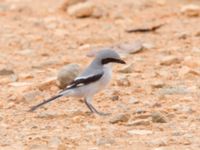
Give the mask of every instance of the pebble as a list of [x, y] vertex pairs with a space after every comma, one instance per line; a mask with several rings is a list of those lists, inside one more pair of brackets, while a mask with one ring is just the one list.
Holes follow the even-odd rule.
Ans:
[[107, 145], [111, 145], [115, 143], [115, 141], [113, 139], [109, 138], [103, 138], [105, 137], [97, 139], [96, 143], [98, 146]]
[[37, 115], [38, 118], [47, 118], [45, 119], [49, 118], [48, 119], [54, 118], [57, 114], [58, 113], [51, 111], [53, 112], [42, 112]]
[[166, 5], [167, 1], [168, 0], [154, 0], [157, 4], [162, 6]]
[[151, 84], [152, 88], [161, 88], [165, 85], [163, 81], [159, 80], [155, 80], [157, 81], [153, 81]]
[[144, 49], [151, 49], [155, 48], [155, 45], [152, 43], [144, 43], [142, 44]]
[[81, 2], [85, 2], [87, 0], [64, 0], [64, 1], [61, 6], [60, 9], [64, 11], [66, 11], [69, 6], [77, 4]]
[[180, 86], [176, 86], [174, 87], [168, 87], [160, 89], [160, 91], [159, 91], [161, 95], [169, 95], [178, 94], [185, 95], [189, 93], [189, 91], [187, 87]]
[[120, 78], [116, 80], [118, 86], [130, 86], [131, 84], [128, 78], [129, 77], [124, 76], [122, 77], [120, 77]]
[[109, 121], [109, 122], [113, 124], [123, 122], [127, 122], [129, 120], [130, 116], [129, 114], [119, 114], [115, 116]]
[[153, 112], [151, 115], [152, 119], [152, 122], [157, 123], [166, 123], [167, 121], [166, 117], [164, 117], [164, 115], [159, 112]]
[[171, 107], [176, 111], [179, 111], [183, 113], [187, 113], [190, 114], [194, 112], [192, 108], [190, 106], [186, 106], [178, 104], [175, 105]]
[[67, 65], [60, 69], [57, 76], [57, 80], [59, 81], [59, 87], [62, 89], [66, 88], [67, 85], [74, 80], [74, 78], [78, 76], [80, 72], [81, 69], [80, 69], [79, 65], [75, 64], [71, 64]]
[[192, 50], [194, 52], [200, 53], [200, 47], [193, 47]]
[[186, 39], [191, 35], [187, 32], [179, 32], [181, 33], [177, 33], [176, 35], [178, 39], [182, 39], [185, 40]]
[[74, 17], [79, 18], [88, 17], [92, 16], [93, 12], [94, 12], [95, 6], [92, 2], [81, 2], [83, 3], [79, 3], [68, 7], [68, 14]]
[[119, 96], [118, 95], [114, 95], [111, 97], [112, 101], [116, 101], [119, 100]]
[[140, 41], [138, 40], [132, 43], [124, 43], [117, 46], [119, 49], [124, 50], [122, 51], [130, 54], [134, 54], [139, 52], [143, 50], [144, 46], [143, 48], [143, 43]]
[[129, 104], [138, 104], [139, 102], [139, 100], [133, 97], [129, 100]]
[[134, 129], [136, 130], [131, 130], [127, 131], [128, 134], [133, 135], [148, 135], [154, 133], [150, 130], [140, 130]]
[[141, 114], [146, 112], [146, 111], [140, 108], [137, 108], [135, 111], [136, 114]]
[[167, 146], [168, 142], [167, 138], [161, 138], [157, 139], [154, 139], [148, 143], [151, 145], [154, 146], [159, 146], [159, 147], [163, 146]]
[[34, 52], [34, 50], [32, 49], [23, 49], [21, 50], [20, 50], [16, 53], [18, 54], [26, 56], [33, 56]]
[[130, 64], [123, 67], [123, 68], [118, 71], [121, 73], [132, 73], [133, 71], [133, 64]]
[[190, 4], [188, 5], [182, 6], [181, 11], [181, 13], [189, 17], [196, 17], [200, 16], [200, 6], [194, 4]]
[[150, 120], [148, 119], [137, 119], [139, 120], [132, 121], [127, 123], [127, 126], [138, 126], [142, 125], [147, 126], [145, 125], [150, 125]]
[[67, 148], [65, 144], [63, 143], [59, 145], [57, 149], [58, 150], [66, 150]]
[[4, 76], [14, 74], [14, 71], [11, 69], [4, 68], [0, 70], [0, 75]]
[[197, 31], [195, 34], [196, 37], [200, 37], [200, 31]]
[[101, 18], [104, 14], [105, 16], [105, 14], [102, 8], [98, 7], [95, 7], [95, 8], [92, 14], [92, 17], [97, 18]]
[[37, 98], [35, 97], [42, 95], [42, 93], [38, 90], [34, 91], [25, 92], [23, 95], [23, 99], [24, 97], [25, 101], [30, 102], [28, 101], [34, 100]]
[[28, 148], [31, 150], [49, 150], [49, 147], [47, 145], [43, 144], [36, 144], [32, 145]]
[[32, 84], [28, 82], [13, 82], [8, 84], [8, 85], [15, 87], [19, 87], [30, 86]]
[[50, 77], [48, 78], [44, 81], [37, 85], [37, 86], [39, 89], [40, 90], [50, 89], [49, 88], [50, 86], [55, 85], [56, 85], [56, 77]]
[[175, 56], [167, 56], [165, 57], [161, 60], [160, 65], [162, 65], [169, 66], [173, 64], [177, 64], [181, 63], [182, 60], [179, 58]]
[[179, 74], [179, 76], [185, 78], [186, 77], [187, 78], [191, 78], [191, 79], [195, 77], [193, 76], [200, 76], [200, 71], [193, 69], [190, 68], [186, 66], [184, 66], [180, 69]]
[[57, 149], [61, 143], [61, 142], [60, 138], [55, 136], [55, 137], [50, 138], [49, 143], [48, 141], [48, 145], [49, 147]]

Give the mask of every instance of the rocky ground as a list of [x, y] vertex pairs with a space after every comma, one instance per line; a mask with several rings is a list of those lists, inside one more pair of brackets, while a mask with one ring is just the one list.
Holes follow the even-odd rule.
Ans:
[[[196, 0], [143, 0], [139, 1], [129, 0], [117, 0], [109, 1], [95, 0], [91, 1], [77, 0], [0, 0], [0, 7], [0, 94], [0, 149], [5, 150], [55, 150], [78, 149], [98, 150], [102, 149], [151, 150], [196, 150], [200, 149], [200, 74], [200, 2]], [[96, 95], [94, 102], [95, 107], [104, 112], [109, 112], [113, 114], [104, 117], [91, 114], [81, 99], [66, 97], [45, 106], [32, 113], [26, 111], [32, 106], [53, 95], [59, 91], [57, 76], [60, 69], [69, 64], [79, 64], [81, 69], [73, 68], [78, 72], [94, 58], [88, 56], [94, 55], [96, 50], [105, 47], [113, 47], [118, 51], [127, 63], [125, 66], [119, 65], [114, 66], [114, 73], [112, 82], [106, 90]]]

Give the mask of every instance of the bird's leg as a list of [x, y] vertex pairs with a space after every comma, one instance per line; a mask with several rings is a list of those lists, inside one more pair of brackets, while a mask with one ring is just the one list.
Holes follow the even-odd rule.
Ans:
[[89, 105], [86, 99], [84, 99], [84, 101], [86, 105], [92, 113], [94, 112], [90, 105], [90, 103]]
[[91, 105], [93, 104], [89, 104], [90, 106], [96, 114], [104, 116], [106, 115], [110, 115], [110, 113], [106, 113], [98, 111], [94, 106]]
[[93, 112], [94, 112], [99, 115], [106, 116], [104, 115], [109, 115], [110, 113], [99, 112], [90, 102], [87, 102], [92, 100], [90, 98], [86, 98], [85, 101], [85, 103], [92, 113]]

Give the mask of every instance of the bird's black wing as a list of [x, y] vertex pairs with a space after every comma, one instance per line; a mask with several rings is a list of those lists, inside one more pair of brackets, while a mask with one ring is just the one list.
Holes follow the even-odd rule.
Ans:
[[90, 84], [91, 83], [98, 81], [103, 75], [103, 72], [101, 72], [101, 73], [89, 76], [84, 76], [86, 77], [82, 76], [84, 77], [79, 77], [73, 80], [63, 91], [70, 89], [76, 88], [79, 87]]

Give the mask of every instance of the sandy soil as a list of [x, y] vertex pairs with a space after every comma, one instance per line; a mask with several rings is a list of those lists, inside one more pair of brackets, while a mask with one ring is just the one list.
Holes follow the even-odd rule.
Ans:
[[[0, 76], [0, 149], [5, 150], [47, 150], [83, 149], [94, 150], [102, 149], [151, 150], [185, 150], [200, 149], [200, 79], [200, 16], [189, 16], [181, 12], [181, 8], [186, 5], [193, 4], [199, 6], [199, 1], [185, 0], [143, 0], [139, 1], [129, 0], [115, 0], [111, 1], [96, 0], [92, 1], [100, 8], [101, 18], [77, 18], [69, 16], [67, 12], [60, 9], [64, 0], [0, 0], [0, 69], [5, 68], [12, 70], [14, 74]], [[81, 99], [65, 97], [40, 109], [33, 113], [26, 112], [30, 107], [55, 94], [59, 89], [55, 81], [59, 69], [70, 63], [76, 63], [84, 67], [93, 59], [85, 55], [96, 48], [108, 47], [127, 42], [132, 43], [138, 40], [149, 45], [145, 49], [135, 54], [122, 55], [128, 65], [133, 64], [132, 70], [128, 74], [118, 72], [124, 66], [118, 65], [114, 66], [114, 73], [112, 82], [106, 90], [96, 95], [94, 104], [99, 110], [112, 113], [112, 115], [104, 117], [88, 113], [88, 110]], [[138, 27], [151, 26], [155, 24], [165, 24], [155, 32], [141, 33], [127, 33], [126, 30]], [[161, 123], [152, 120], [152, 113], [159, 113], [166, 123]], [[129, 119], [114, 123], [110, 122], [121, 113]], [[130, 84], [118, 84], [119, 78], [125, 78]]]

